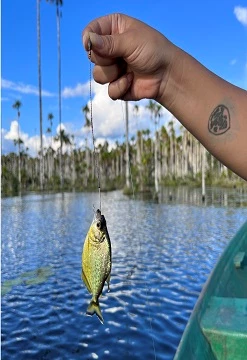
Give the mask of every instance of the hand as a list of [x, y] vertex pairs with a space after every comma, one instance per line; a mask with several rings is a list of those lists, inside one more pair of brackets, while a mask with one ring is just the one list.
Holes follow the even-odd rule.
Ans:
[[[137, 100], [144, 98], [154, 99], [164, 106], [219, 160], [242, 177], [247, 180], [247, 168], [246, 164], [247, 154], [246, 140], [247, 128], [246, 114], [247, 110], [246, 91], [236, 87], [211, 72], [190, 55], [177, 47], [169, 41], [160, 33], [142, 22], [130, 17], [120, 14], [112, 14], [93, 21], [83, 30], [83, 43], [86, 50], [88, 50], [89, 37], [92, 45], [91, 58], [95, 64], [94, 73], [94, 79], [101, 84], [109, 83], [109, 95], [112, 99]], [[213, 134], [208, 130], [212, 113], [222, 104], [228, 109], [229, 121], [227, 130], [221, 134]]]
[[145, 98], [154, 99], [158, 101], [164, 94], [168, 80], [169, 68], [171, 66], [174, 55], [174, 46], [159, 32], [140, 21], [125, 15], [119, 14], [114, 14], [102, 17], [91, 22], [83, 31], [83, 44], [86, 50], [89, 51], [89, 38], [92, 44], [91, 59], [95, 65], [93, 74], [95, 81], [101, 84], [110, 83], [108, 91], [110, 97], [114, 100], [118, 99], [129, 100], [139, 100]]

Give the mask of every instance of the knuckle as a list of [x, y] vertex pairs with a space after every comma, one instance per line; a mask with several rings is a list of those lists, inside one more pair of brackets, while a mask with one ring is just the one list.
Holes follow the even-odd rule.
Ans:
[[120, 78], [120, 79], [109, 84], [108, 91], [109, 96], [114, 100], [116, 100], [122, 98], [125, 94], [128, 89], [127, 79], [124, 77], [125, 78]]
[[119, 98], [119, 94], [117, 89], [114, 85], [113, 87], [113, 84], [109, 84], [108, 89], [108, 93], [109, 97], [113, 100], [117, 100]]
[[93, 77], [96, 82], [102, 85], [106, 83], [105, 78], [102, 73], [101, 68], [100, 66], [95, 66], [93, 72]]
[[110, 34], [109, 36], [105, 36], [104, 38], [106, 47], [105, 47], [107, 50], [109, 56], [112, 56], [114, 53], [115, 48], [115, 44], [113, 40], [113, 38]]

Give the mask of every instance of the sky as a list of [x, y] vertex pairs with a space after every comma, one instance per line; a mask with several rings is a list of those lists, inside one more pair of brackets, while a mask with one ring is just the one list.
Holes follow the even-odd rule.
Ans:
[[[89, 60], [82, 46], [81, 35], [83, 28], [94, 18], [114, 12], [120, 12], [140, 19], [161, 32], [170, 40], [193, 56], [213, 72], [240, 87], [247, 89], [247, 0], [217, 0], [199, 1], [169, 0], [93, 1], [65, 0], [62, 9], [61, 32], [62, 102], [62, 124], [68, 134], [74, 135], [77, 146], [82, 146], [90, 135], [84, 127], [84, 116], [81, 109], [89, 102]], [[30, 155], [36, 156], [39, 146], [38, 67], [37, 60], [36, 0], [1, 0], [1, 126], [2, 130], [1, 143], [3, 154], [16, 150], [13, 141], [18, 134], [17, 111], [11, 107], [16, 100], [20, 100], [22, 104], [20, 111], [20, 136], [29, 150]], [[45, 132], [49, 126], [48, 114], [53, 113], [53, 136], [58, 131], [58, 95], [56, 13], [56, 7], [45, 0], [41, 0], [41, 53], [43, 104], [43, 120], [44, 146], [50, 146], [50, 135]], [[112, 101], [107, 94], [107, 85], [93, 84], [93, 116], [95, 135], [98, 142], [107, 139], [111, 145], [117, 140], [124, 141], [125, 122], [124, 117], [124, 104], [120, 101]], [[134, 135], [136, 131], [151, 127], [150, 116], [145, 108], [147, 101], [143, 100], [139, 104], [139, 115], [135, 116], [133, 110], [135, 103], [129, 103], [130, 123], [130, 135]], [[171, 119], [172, 115], [164, 109], [161, 124], [167, 124]]]

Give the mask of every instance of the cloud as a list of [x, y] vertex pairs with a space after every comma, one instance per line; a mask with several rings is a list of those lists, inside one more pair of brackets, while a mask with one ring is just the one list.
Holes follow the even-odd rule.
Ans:
[[[111, 100], [108, 95], [108, 85], [100, 85], [96, 83], [92, 84], [93, 97], [92, 101], [93, 115], [94, 133], [96, 138], [101, 137], [109, 139], [123, 139], [125, 131], [125, 103], [119, 100], [115, 101]], [[148, 100], [142, 100], [137, 103], [129, 102], [129, 129], [130, 137], [136, 134], [137, 130], [150, 128], [154, 129], [154, 126], [150, 119], [150, 114], [146, 107]], [[172, 115], [164, 107], [162, 110], [162, 116], [160, 120], [160, 125], [168, 122]], [[138, 116], [134, 116], [134, 107], [136, 103], [139, 108]], [[86, 134], [87, 130], [85, 127], [81, 127], [81, 133]], [[90, 104], [88, 101], [88, 106], [90, 109]]]
[[[14, 91], [25, 94], [29, 94], [38, 96], [39, 95], [39, 91], [37, 87], [19, 82], [15, 82], [1, 78], [1, 85], [3, 89], [6, 89]], [[42, 90], [42, 96], [47, 97], [51, 97], [57, 95], [55, 94], [45, 90]]]
[[[37, 156], [37, 154], [40, 148], [40, 137], [37, 135], [33, 136], [29, 136], [27, 133], [23, 132], [19, 126], [17, 121], [13, 120], [10, 125], [10, 129], [8, 130], [4, 129], [0, 130], [2, 131], [2, 153], [5, 154], [10, 152], [14, 152], [16, 151], [16, 147], [14, 145], [14, 140], [18, 139], [18, 126], [19, 128], [19, 136], [22, 140], [25, 143], [22, 145], [24, 149], [28, 148], [30, 150], [28, 151], [31, 156]], [[49, 147], [50, 143], [50, 137], [43, 135], [43, 146], [45, 147]], [[54, 148], [58, 148], [58, 145], [54, 144]]]
[[1, 97], [1, 102], [5, 101], [9, 101], [10, 99], [6, 97]]
[[[125, 139], [125, 102], [111, 100], [108, 95], [108, 85], [101, 85], [94, 83], [92, 85], [92, 101], [93, 117], [94, 133], [96, 144], [103, 144], [106, 139], [112, 148], [116, 140], [122, 143]], [[142, 100], [136, 103], [134, 102], [128, 102], [129, 116], [129, 138], [136, 135], [137, 131], [149, 128], [154, 134], [154, 125], [150, 118], [150, 114], [146, 106], [149, 100]], [[68, 135], [74, 135], [74, 141], [77, 147], [85, 147], [86, 138], [88, 146], [92, 147], [92, 140], [91, 129], [83, 126], [84, 120], [77, 126], [72, 121], [62, 122], [62, 127]], [[9, 130], [4, 129], [2, 133], [2, 145], [3, 153], [9, 152], [14, 150], [13, 140], [18, 138], [18, 121], [12, 120]], [[32, 136], [20, 130], [20, 136], [24, 143], [24, 148], [28, 147], [30, 156], [36, 156], [40, 146], [40, 140], [38, 135]], [[159, 121], [158, 128], [163, 125], [168, 123], [172, 117], [171, 113], [162, 107], [162, 115]], [[51, 136], [44, 132], [43, 139], [44, 147], [49, 147], [51, 143]], [[56, 151], [59, 146], [59, 142], [53, 142], [53, 147]], [[136, 116], [133, 109], [137, 103], [139, 110]], [[81, 84], [83, 89], [87, 87], [89, 83]], [[59, 128], [58, 125], [55, 130], [58, 134]], [[90, 103], [88, 100], [88, 106], [90, 109]], [[179, 128], [178, 124], [175, 128]]]
[[[18, 139], [18, 121], [12, 120], [10, 124], [10, 130], [1, 129], [2, 141], [2, 154], [6, 154], [10, 152], [15, 152], [18, 150], [14, 144], [14, 140]], [[21, 130], [21, 127], [19, 127], [19, 136], [23, 142], [22, 148], [24, 149], [28, 148], [28, 154], [33, 157], [36, 157], [40, 149], [40, 135], [35, 135], [31, 136]], [[56, 152], [60, 145], [59, 141], [54, 141], [54, 133], [53, 135], [53, 139], [51, 139], [51, 135], [46, 135], [48, 134], [43, 133], [43, 147], [44, 151], [49, 148], [52, 143], [52, 147]], [[62, 123], [60, 128], [64, 129], [67, 134], [72, 135], [69, 131], [68, 127]], [[80, 139], [81, 141], [81, 146], [85, 146], [85, 138], [81, 139], [80, 136], [76, 141], [77, 146]], [[70, 147], [64, 144], [63, 148], [63, 152], [70, 150]], [[57, 126], [56, 130], [56, 134], [58, 134], [59, 126]]]
[[84, 84], [78, 83], [74, 88], [72, 87], [65, 87], [62, 92], [62, 97], [67, 98], [78, 97], [85, 96], [89, 94], [89, 82], [88, 82]]
[[6, 131], [4, 138], [8, 140], [12, 140], [13, 142], [13, 140], [18, 138], [18, 122], [15, 120], [11, 122], [10, 129], [7, 133]]
[[[26, 134], [21, 132], [21, 130], [19, 127], [19, 135], [18, 134], [18, 123], [16, 120], [12, 120], [14, 121], [11, 121], [10, 128], [9, 130], [3, 129], [1, 129], [2, 133], [2, 153], [5, 154], [11, 152], [15, 152], [16, 150], [16, 146], [14, 146], [14, 140], [17, 140], [19, 136], [20, 137], [24, 142], [24, 144], [26, 139], [27, 141], [28, 135]], [[25, 146], [26, 147], [27, 147], [26, 143]]]
[[247, 7], [236, 6], [234, 9], [234, 13], [237, 19], [242, 25], [247, 26]]
[[63, 131], [67, 132], [67, 130], [66, 126], [62, 123], [61, 122], [61, 126], [60, 125], [60, 124], [57, 125], [56, 130], [56, 134], [58, 134], [60, 130], [60, 127], [61, 129], [61, 130], [65, 130]]

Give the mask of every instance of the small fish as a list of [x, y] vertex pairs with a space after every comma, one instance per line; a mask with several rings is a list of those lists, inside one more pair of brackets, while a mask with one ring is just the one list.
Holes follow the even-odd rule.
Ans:
[[95, 214], [94, 219], [90, 227], [85, 240], [82, 255], [82, 278], [88, 290], [92, 295], [91, 301], [87, 309], [87, 314], [91, 316], [95, 313], [103, 324], [103, 317], [100, 309], [99, 298], [102, 293], [103, 287], [106, 281], [108, 284], [108, 291], [110, 290], [109, 287], [111, 267], [111, 243], [107, 228], [105, 217], [101, 215], [101, 211], [98, 209]]

